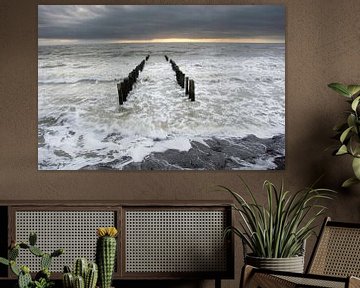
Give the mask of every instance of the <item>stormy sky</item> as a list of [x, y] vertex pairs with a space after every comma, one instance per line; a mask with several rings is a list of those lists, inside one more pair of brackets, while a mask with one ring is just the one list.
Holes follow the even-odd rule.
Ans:
[[160, 39], [203, 39], [225, 41], [254, 42], [284, 42], [285, 32], [285, 10], [283, 5], [203, 5], [199, 6], [193, 5], [100, 5], [38, 5], [38, 33], [39, 41], [110, 41], [114, 42], [151, 41], [156, 41]]

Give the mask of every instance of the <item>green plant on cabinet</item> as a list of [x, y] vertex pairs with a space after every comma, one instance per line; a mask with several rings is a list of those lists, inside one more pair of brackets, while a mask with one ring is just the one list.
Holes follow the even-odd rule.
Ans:
[[342, 123], [333, 128], [337, 134], [340, 144], [338, 148], [334, 151], [334, 155], [340, 156], [341, 155], [350, 155], [352, 158], [352, 167], [354, 176], [350, 178], [343, 182], [342, 187], [348, 187], [352, 185], [360, 183], [360, 104], [359, 106], [360, 98], [360, 85], [346, 85], [339, 83], [332, 83], [327, 86], [339, 94], [347, 98], [347, 101], [350, 105], [350, 109], [347, 113], [347, 117], [346, 122]]
[[99, 269], [99, 288], [110, 288], [111, 286], [112, 276], [114, 269], [116, 254], [116, 237], [118, 233], [117, 229], [114, 227], [102, 227], [97, 229], [97, 234], [98, 236], [96, 248], [96, 259]]
[[260, 204], [247, 184], [241, 179], [244, 185], [246, 194], [250, 197], [251, 201], [246, 201], [245, 198], [238, 193], [224, 186], [220, 186], [221, 189], [230, 193], [234, 198], [236, 202], [233, 207], [240, 215], [239, 227], [228, 227], [225, 232], [226, 234], [231, 232], [242, 239], [243, 243], [249, 247], [253, 256], [267, 258], [286, 258], [302, 255], [304, 242], [314, 233], [316, 225], [314, 224], [319, 217], [324, 214], [326, 207], [318, 203], [319, 200], [326, 199], [332, 199], [332, 196], [335, 191], [327, 189], [323, 189], [305, 188], [294, 193], [285, 190], [283, 184], [278, 189], [271, 181], [266, 180], [263, 185], [267, 195], [267, 201], [266, 205]]
[[[37, 238], [36, 233], [30, 233], [29, 239], [29, 243], [20, 242], [20, 243], [13, 242], [10, 247], [8, 253], [8, 259], [0, 257], [0, 263], [5, 265], [10, 266], [11, 271], [18, 277], [18, 288], [48, 288], [53, 286], [54, 284], [50, 279], [51, 274], [49, 269], [53, 258], [59, 256], [63, 254], [63, 249], [58, 249], [51, 253], [51, 254], [43, 252], [41, 249], [36, 246]], [[25, 265], [19, 266], [16, 260], [19, 255], [20, 248], [27, 250], [34, 255], [40, 258], [40, 265], [41, 269], [35, 276], [34, 281], [31, 276], [29, 267]]]

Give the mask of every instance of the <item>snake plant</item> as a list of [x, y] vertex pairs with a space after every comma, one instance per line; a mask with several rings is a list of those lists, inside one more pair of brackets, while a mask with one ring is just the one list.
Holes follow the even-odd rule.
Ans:
[[234, 198], [236, 203], [232, 206], [240, 215], [239, 227], [232, 226], [225, 229], [225, 234], [232, 232], [243, 240], [243, 243], [248, 246], [252, 253], [252, 256], [258, 257], [275, 258], [286, 258], [301, 255], [304, 242], [314, 231], [318, 217], [324, 214], [326, 207], [318, 204], [318, 200], [327, 199], [331, 199], [334, 191], [327, 189], [322, 189], [306, 188], [294, 193], [285, 190], [282, 182], [279, 189], [272, 183], [267, 180], [263, 183], [267, 196], [267, 201], [266, 205], [260, 204], [247, 184], [241, 179], [244, 185], [246, 194], [250, 197], [251, 201], [247, 201], [241, 194], [221, 185], [221, 189], [230, 193]]

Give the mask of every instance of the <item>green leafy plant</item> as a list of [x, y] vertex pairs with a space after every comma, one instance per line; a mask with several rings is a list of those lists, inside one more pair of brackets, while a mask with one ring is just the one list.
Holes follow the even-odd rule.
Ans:
[[[37, 239], [37, 235], [34, 233], [30, 233], [29, 239], [29, 243], [21, 242], [18, 243], [14, 242], [11, 243], [8, 253], [8, 259], [0, 257], [0, 263], [5, 265], [10, 266], [11, 271], [18, 277], [18, 288], [51, 288], [54, 284], [50, 279], [51, 274], [49, 270], [53, 257], [57, 257], [63, 254], [63, 249], [58, 249], [51, 253], [51, 254], [43, 252], [41, 249], [36, 246]], [[29, 267], [25, 265], [19, 266], [16, 262], [20, 249], [28, 250], [31, 253], [41, 259], [40, 262], [41, 269], [35, 276], [34, 281], [31, 276]]]
[[351, 108], [347, 113], [347, 121], [338, 125], [334, 129], [337, 133], [337, 137], [340, 142], [340, 146], [334, 151], [334, 155], [344, 155], [348, 154], [353, 157], [352, 164], [354, 176], [346, 180], [342, 185], [344, 187], [348, 187], [354, 184], [360, 183], [360, 105], [360, 85], [346, 85], [339, 83], [332, 83], [327, 86], [339, 94], [347, 98], [347, 102], [350, 104]]
[[33, 287], [36, 288], [50, 288], [54, 286], [54, 282], [50, 282], [44, 278], [40, 278], [42, 279], [38, 279], [40, 280], [38, 281], [35, 280], [33, 283]]
[[258, 257], [275, 258], [286, 258], [301, 255], [304, 242], [314, 232], [316, 219], [323, 214], [327, 207], [317, 204], [318, 200], [325, 199], [332, 199], [331, 195], [335, 192], [328, 189], [323, 189], [305, 188], [295, 193], [284, 190], [283, 182], [279, 190], [276, 186], [266, 179], [263, 186], [267, 194], [267, 205], [263, 207], [256, 199], [254, 194], [246, 183], [241, 179], [245, 187], [245, 191], [251, 198], [250, 202], [246, 201], [241, 195], [226, 187], [220, 186], [222, 190], [229, 192], [237, 202], [232, 206], [240, 214], [239, 228], [233, 226], [226, 229], [225, 234], [232, 232], [243, 240], [243, 243], [249, 247], [252, 252], [252, 256]]

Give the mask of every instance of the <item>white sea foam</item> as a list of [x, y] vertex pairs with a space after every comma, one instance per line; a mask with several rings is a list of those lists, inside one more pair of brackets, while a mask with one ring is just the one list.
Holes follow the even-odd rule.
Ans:
[[[285, 71], [285, 53], [283, 45], [217, 44], [198, 44], [108, 45], [39, 47], [38, 79], [39, 87], [38, 92], [39, 146], [38, 155], [39, 169], [79, 169], [85, 166], [112, 161], [126, 156], [131, 157], [133, 161], [140, 161], [152, 152], [162, 152], [168, 149], [189, 150], [191, 141], [215, 137], [221, 138], [242, 137], [251, 134], [264, 138], [285, 133], [285, 97], [284, 93]], [[149, 52], [151, 56], [126, 102], [121, 108], [118, 104], [116, 83], [127, 75]], [[164, 54], [172, 58], [186, 75], [195, 80], [196, 102], [189, 102], [183, 91], [177, 84], [170, 64], [165, 61]], [[253, 170], [262, 167], [273, 168], [271, 163], [258, 163], [248, 168]], [[129, 163], [125, 161], [118, 168]]]

